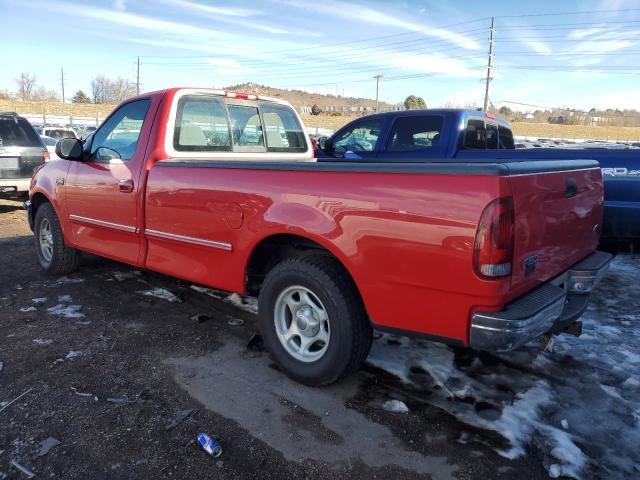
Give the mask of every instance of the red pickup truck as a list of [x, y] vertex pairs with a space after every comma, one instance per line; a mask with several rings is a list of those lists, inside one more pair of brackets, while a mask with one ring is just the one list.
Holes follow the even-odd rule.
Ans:
[[574, 160], [552, 162], [497, 160], [489, 151], [485, 160], [432, 159], [424, 162], [316, 161], [297, 112], [283, 100], [217, 90], [175, 88], [142, 95], [123, 102], [86, 141], [63, 139], [57, 145], [58, 160], [45, 164], [33, 174], [27, 207], [39, 262], [50, 274], [65, 274], [75, 269], [82, 250], [214, 288], [259, 296], [259, 321], [265, 345], [288, 375], [311, 386], [330, 383], [357, 369], [368, 355], [374, 328], [490, 351], [514, 349], [543, 334], [569, 329], [587, 306], [589, 292], [608, 266], [610, 255], [596, 251], [603, 212], [603, 184], [597, 162]]

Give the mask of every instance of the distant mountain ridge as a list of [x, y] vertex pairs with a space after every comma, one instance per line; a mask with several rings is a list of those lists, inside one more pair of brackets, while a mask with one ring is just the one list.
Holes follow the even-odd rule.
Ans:
[[[311, 107], [315, 104], [324, 110], [328, 107], [335, 106], [367, 107], [369, 109], [374, 109], [376, 104], [375, 99], [360, 98], [354, 97], [343, 97], [340, 95], [324, 94], [320, 94], [294, 89], [284, 89], [271, 87], [250, 82], [224, 87], [225, 90], [237, 91], [281, 98], [287, 101], [298, 108], [303, 107]], [[379, 101], [380, 111], [392, 109], [396, 106], [386, 102]], [[372, 87], [374, 83], [372, 79]]]

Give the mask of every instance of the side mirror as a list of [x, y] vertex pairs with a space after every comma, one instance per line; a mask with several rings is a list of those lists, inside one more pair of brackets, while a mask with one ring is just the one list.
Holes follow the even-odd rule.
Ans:
[[317, 141], [318, 146], [321, 150], [325, 150], [325, 149], [327, 145], [328, 137], [326, 136], [321, 136]]
[[57, 156], [63, 159], [70, 160], [82, 160], [83, 156], [83, 146], [81, 141], [75, 138], [63, 138], [57, 143], [55, 151]]

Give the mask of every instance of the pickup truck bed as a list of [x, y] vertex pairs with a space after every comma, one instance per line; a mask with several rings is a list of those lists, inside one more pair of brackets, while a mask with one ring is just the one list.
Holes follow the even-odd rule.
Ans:
[[[471, 161], [389, 162], [313, 161], [309, 143], [293, 110], [282, 101], [221, 91], [172, 89], [132, 99], [120, 106], [86, 144], [67, 138], [58, 144], [58, 154], [63, 160], [53, 162], [36, 172], [28, 206], [35, 233], [38, 259], [45, 270], [58, 274], [77, 267], [77, 251], [83, 250], [215, 288], [259, 295], [259, 319], [266, 346], [288, 375], [312, 385], [331, 383], [361, 365], [370, 347], [373, 328], [423, 336], [458, 345], [490, 350], [513, 349], [542, 334], [565, 329], [587, 307], [588, 293], [606, 269], [610, 256], [596, 253], [603, 208], [602, 176], [596, 161], [572, 160], [554, 162], [499, 160], [493, 155]], [[120, 117], [138, 124], [139, 137], [117, 134]]]
[[329, 139], [322, 139], [324, 148], [316, 150], [319, 161], [420, 162], [436, 162], [456, 160], [467, 162], [484, 162], [487, 157], [506, 160], [523, 161], [543, 161], [552, 162], [565, 160], [590, 159], [598, 161], [603, 172], [605, 188], [605, 200], [604, 223], [602, 235], [604, 240], [622, 242], [640, 240], [640, 150], [570, 149], [544, 148], [515, 150], [513, 138], [509, 124], [505, 121], [481, 112], [456, 109], [432, 109], [381, 113], [357, 119], [344, 126]]

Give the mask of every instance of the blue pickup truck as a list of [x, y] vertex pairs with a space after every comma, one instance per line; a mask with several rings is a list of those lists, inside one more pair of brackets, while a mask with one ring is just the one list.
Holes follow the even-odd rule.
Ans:
[[385, 162], [446, 162], [449, 158], [464, 159], [471, 163], [482, 160], [490, 149], [493, 158], [508, 159], [520, 159], [547, 161], [574, 159], [593, 159], [600, 162], [605, 183], [605, 214], [602, 237], [606, 241], [626, 242], [640, 240], [640, 150], [578, 149], [515, 149], [513, 135], [508, 122], [482, 112], [457, 109], [431, 109], [381, 113], [360, 118], [351, 122], [340, 129], [330, 138], [323, 137], [319, 139], [316, 154], [318, 161], [342, 159], [353, 161]]

